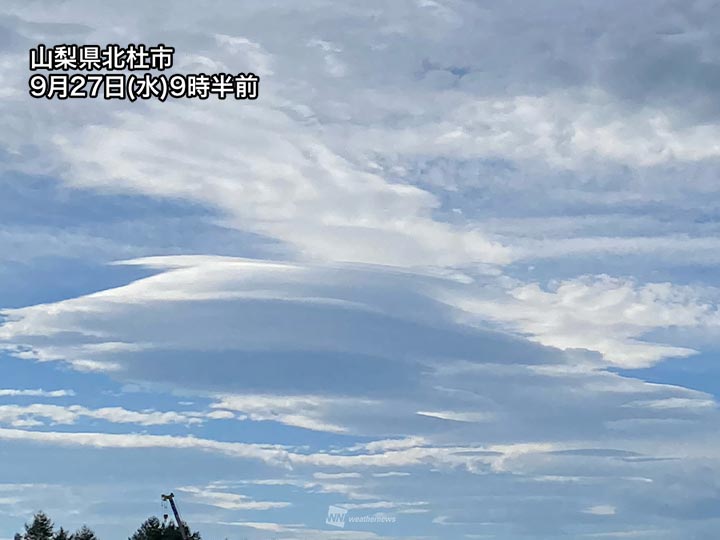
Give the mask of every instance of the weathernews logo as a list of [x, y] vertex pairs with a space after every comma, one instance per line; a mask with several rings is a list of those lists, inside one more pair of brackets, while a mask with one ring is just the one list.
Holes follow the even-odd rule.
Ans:
[[384, 514], [377, 514], [361, 516], [348, 516], [349, 510], [339, 506], [331, 505], [328, 509], [326, 524], [334, 527], [345, 528], [347, 523], [383, 524], [396, 522], [395, 516]]
[[340, 507], [331, 505], [328, 509], [328, 512], [325, 524], [341, 528], [345, 528], [346, 521], [348, 510]]

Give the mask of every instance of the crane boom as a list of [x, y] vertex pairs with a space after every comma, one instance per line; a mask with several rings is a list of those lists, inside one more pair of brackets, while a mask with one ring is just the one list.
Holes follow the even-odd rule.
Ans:
[[181, 518], [178, 510], [174, 500], [174, 493], [170, 493], [169, 495], [161, 495], [163, 501], [169, 502], [171, 507], [178, 527], [182, 536], [183, 540], [189, 540], [188, 528], [184, 521]]

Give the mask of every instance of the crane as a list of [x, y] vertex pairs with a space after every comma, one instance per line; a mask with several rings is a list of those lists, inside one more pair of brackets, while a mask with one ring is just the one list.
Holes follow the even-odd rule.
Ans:
[[189, 540], [188, 527], [187, 525], [181, 518], [174, 500], [174, 493], [166, 494], [161, 495], [162, 501], [169, 502], [171, 507], [178, 527], [182, 536], [182, 540]]

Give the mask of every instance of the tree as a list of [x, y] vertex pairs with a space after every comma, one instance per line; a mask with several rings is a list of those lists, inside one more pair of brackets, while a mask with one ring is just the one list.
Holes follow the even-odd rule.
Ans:
[[[162, 540], [182, 540], [182, 535], [180, 530], [175, 523], [172, 522], [164, 526], [163, 531], [163, 535]], [[188, 530], [188, 536], [189, 540], [201, 540], [200, 534], [197, 532], [192, 532]]]
[[68, 533], [62, 526], [54, 535], [53, 539], [56, 540], [73, 540], [73, 536]]
[[144, 522], [129, 540], [163, 540], [163, 526], [157, 517], [151, 517]]
[[[174, 523], [162, 524], [157, 517], [151, 517], [145, 521], [129, 540], [182, 540], [182, 535], [180, 530]], [[198, 532], [194, 532], [189, 535], [190, 540], [202, 540]]]
[[89, 528], [85, 524], [72, 536], [72, 540], [98, 540], [94, 532]]
[[24, 540], [53, 540], [53, 524], [49, 517], [45, 513], [40, 511], [35, 514], [31, 525], [25, 524], [25, 533], [23, 537]]

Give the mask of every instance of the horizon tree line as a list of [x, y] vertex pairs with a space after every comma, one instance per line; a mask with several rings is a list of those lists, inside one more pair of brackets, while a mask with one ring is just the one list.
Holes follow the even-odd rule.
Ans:
[[[55, 531], [55, 525], [48, 515], [40, 511], [35, 513], [31, 522], [24, 525], [24, 532], [15, 534], [14, 540], [99, 540], [94, 531], [86, 525], [81, 526], [76, 532], [72, 533], [61, 527]], [[143, 522], [128, 540], [182, 540], [182, 533], [174, 522], [161, 522], [159, 518], [152, 516]], [[202, 540], [200, 534], [196, 531], [189, 536], [189, 540]]]

